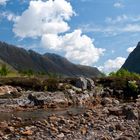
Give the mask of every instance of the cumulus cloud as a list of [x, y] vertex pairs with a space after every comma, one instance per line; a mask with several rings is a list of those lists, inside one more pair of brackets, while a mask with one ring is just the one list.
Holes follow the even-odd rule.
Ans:
[[5, 5], [7, 2], [8, 1], [10, 0], [0, 0], [0, 5]]
[[122, 57], [118, 57], [114, 59], [110, 59], [105, 62], [104, 65], [99, 67], [100, 70], [108, 74], [109, 73], [115, 71], [117, 71], [120, 67], [121, 69], [121, 67], [124, 63], [126, 59], [127, 58]]
[[86, 65], [91, 65], [96, 62], [98, 61], [98, 60], [105, 50], [100, 48], [96, 48], [93, 44], [93, 43], [92, 39], [85, 35], [82, 35], [82, 31], [80, 30], [76, 30], [71, 33], [68, 33], [62, 36], [59, 36], [55, 34], [46, 34], [42, 36], [42, 42], [43, 46], [48, 48], [52, 50], [64, 52], [65, 53], [65, 57], [74, 62], [75, 62]]
[[129, 53], [130, 53], [137, 47], [133, 46], [135, 47], [130, 47], [126, 49], [128, 50], [125, 50]]
[[70, 3], [64, 0], [54, 0], [56, 1], [51, 0], [44, 2], [46, 1], [37, 0], [39, 1], [30, 1], [30, 3], [28, 9], [24, 11], [17, 21], [16, 21], [14, 25], [13, 32], [18, 36], [22, 38], [29, 37], [38, 37], [43, 35], [41, 34], [48, 34], [52, 33], [55, 34], [62, 33], [69, 30], [70, 27], [66, 21], [70, 20], [71, 16], [75, 13], [74, 12]]
[[105, 50], [101, 48], [96, 48], [93, 43], [92, 39], [86, 35], [82, 34], [82, 31], [79, 29], [74, 29], [76, 30], [70, 32], [70, 27], [68, 24], [68, 22], [75, 13], [71, 5], [68, 1], [64, 0], [51, 0], [45, 1], [39, 0], [33, 1], [34, 0], [30, 1], [29, 6], [17, 19], [14, 23], [13, 31], [15, 35], [24, 39], [25, 38], [37, 38], [41, 39], [41, 43], [43, 47], [44, 47], [48, 50], [58, 52], [56, 53], [64, 54], [66, 58], [76, 63], [78, 63], [88, 65], [92, 65], [99, 60], [100, 56], [103, 55], [103, 54]]

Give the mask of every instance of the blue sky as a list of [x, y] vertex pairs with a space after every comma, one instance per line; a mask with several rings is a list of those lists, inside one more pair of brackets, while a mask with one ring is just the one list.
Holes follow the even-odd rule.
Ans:
[[140, 39], [139, 40], [140, 32], [140, 7], [139, 9], [140, 1], [138, 0], [53, 0], [31, 0], [33, 1], [25, 0], [0, 0], [0, 41], [4, 41], [8, 43], [13, 44], [26, 49], [32, 49], [42, 54], [46, 52], [56, 53], [66, 57], [71, 61], [75, 63], [93, 66], [97, 66], [101, 70], [107, 73], [119, 69], [126, 59], [131, 51], [134, 49]]

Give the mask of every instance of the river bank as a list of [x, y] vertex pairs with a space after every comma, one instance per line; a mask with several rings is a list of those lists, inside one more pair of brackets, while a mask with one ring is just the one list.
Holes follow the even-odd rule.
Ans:
[[[124, 100], [113, 96], [114, 91], [110, 88], [106, 87], [97, 86], [94, 82], [90, 80], [90, 84], [84, 83], [85, 81], [80, 80], [80, 82], [85, 84], [78, 84], [59, 83], [57, 91], [34, 91], [22, 89], [21, 87], [17, 87], [6, 85], [1, 86], [0, 105], [0, 140], [65, 140], [140, 140], [140, 100], [139, 96], [136, 100]], [[122, 92], [118, 88], [116, 92]], [[32, 94], [31, 98], [28, 97]]]

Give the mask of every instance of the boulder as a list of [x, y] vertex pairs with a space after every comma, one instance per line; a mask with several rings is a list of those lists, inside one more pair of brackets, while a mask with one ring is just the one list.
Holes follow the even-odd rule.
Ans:
[[18, 92], [18, 90], [14, 87], [6, 85], [7, 86], [0, 86], [0, 95], [9, 94]]
[[95, 84], [93, 80], [89, 78], [86, 78], [87, 82], [87, 89], [92, 90], [95, 88]]
[[82, 89], [82, 90], [86, 90], [87, 88], [87, 80], [83, 77], [79, 77], [76, 82], [75, 86]]
[[28, 97], [29, 100], [34, 103], [35, 106], [43, 106], [44, 104], [44, 100], [40, 100], [36, 98], [36, 97], [31, 94], [29, 94]]

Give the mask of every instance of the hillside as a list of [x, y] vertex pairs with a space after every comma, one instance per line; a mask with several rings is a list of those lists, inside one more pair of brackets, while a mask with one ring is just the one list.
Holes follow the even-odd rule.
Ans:
[[72, 63], [65, 58], [58, 55], [49, 53], [44, 53], [46, 54], [42, 55], [32, 50], [28, 50], [28, 51], [22, 48], [17, 47], [13, 45], [10, 45], [4, 42], [0, 42], [0, 60], [9, 65], [14, 69], [18, 71], [28, 70], [30, 69], [36, 72], [37, 72], [55, 73], [67, 76], [89, 76], [87, 77], [93, 76], [91, 77], [100, 76], [101, 74], [101, 73], [98, 69], [94, 67], [90, 67], [86, 66], [78, 65]]
[[139, 42], [136, 47], [130, 54], [126, 60], [122, 67], [124, 69], [126, 69], [131, 72], [139, 73], [140, 75], [140, 42]]

